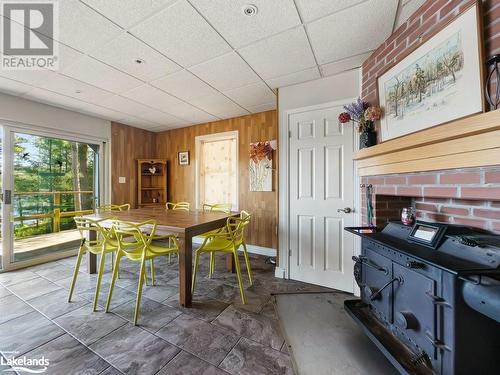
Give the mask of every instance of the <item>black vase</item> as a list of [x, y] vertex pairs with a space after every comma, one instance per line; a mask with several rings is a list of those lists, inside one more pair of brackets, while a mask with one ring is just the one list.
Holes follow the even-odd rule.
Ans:
[[360, 144], [360, 149], [361, 149], [373, 146], [377, 144], [377, 133], [374, 131], [364, 131], [360, 133], [360, 140], [359, 138]]

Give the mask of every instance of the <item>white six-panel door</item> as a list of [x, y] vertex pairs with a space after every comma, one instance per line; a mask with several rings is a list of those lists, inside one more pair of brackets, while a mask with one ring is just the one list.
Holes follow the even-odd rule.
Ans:
[[354, 149], [353, 124], [339, 124], [338, 117], [343, 107], [338, 106], [289, 114], [289, 128], [290, 132], [289, 147], [289, 196], [290, 200], [289, 211], [290, 278], [346, 291], [353, 292], [353, 271], [351, 258], [354, 246], [352, 237], [344, 232], [343, 227], [354, 225], [354, 171], [352, 158]]

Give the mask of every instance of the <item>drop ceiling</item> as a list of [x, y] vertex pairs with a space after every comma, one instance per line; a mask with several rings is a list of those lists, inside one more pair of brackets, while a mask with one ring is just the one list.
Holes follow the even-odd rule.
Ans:
[[[59, 0], [59, 69], [55, 71], [0, 71], [0, 91], [32, 100], [154, 131], [159, 131], [259, 112], [276, 108], [276, 88], [316, 79], [359, 67], [372, 51], [389, 36], [395, 26], [403, 22], [425, 0], [152, 0]], [[259, 9], [254, 16], [243, 15], [243, 8], [250, 3]]]

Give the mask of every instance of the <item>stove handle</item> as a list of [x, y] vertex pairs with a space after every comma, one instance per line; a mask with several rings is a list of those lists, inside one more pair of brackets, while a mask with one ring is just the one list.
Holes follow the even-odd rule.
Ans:
[[403, 282], [403, 280], [401, 276], [396, 276], [398, 277], [395, 277], [385, 284], [378, 290], [370, 296], [370, 300], [373, 301], [380, 295], [382, 291], [393, 283], [397, 281], [401, 283]]
[[356, 257], [357, 256], [352, 256], [352, 260], [357, 263], [360, 263], [367, 266], [377, 270], [381, 272], [384, 272], [387, 276], [389, 273], [388, 269], [380, 266], [372, 262], [366, 257], [362, 256]]
[[435, 348], [448, 351], [452, 351], [450, 347], [448, 346], [442, 341], [438, 339], [434, 338], [431, 332], [427, 330], [425, 333], [425, 335], [426, 337]]

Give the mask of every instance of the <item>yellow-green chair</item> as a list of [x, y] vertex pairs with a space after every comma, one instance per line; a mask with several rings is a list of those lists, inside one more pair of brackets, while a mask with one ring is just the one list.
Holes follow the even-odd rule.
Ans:
[[[131, 207], [132, 206], [128, 203], [119, 205], [115, 204], [108, 204], [99, 206], [96, 208], [96, 212], [102, 213], [106, 212], [121, 211], [129, 211]], [[114, 245], [116, 245], [116, 241], [112, 233], [109, 238], [110, 242]], [[112, 268], [114, 264], [114, 253], [112, 253]]]
[[[73, 294], [83, 255], [87, 252], [101, 256], [100, 261], [96, 286], [93, 307], [93, 311], [96, 311], [103, 273], [104, 273], [105, 258], [107, 254], [117, 252], [118, 247], [110, 241], [110, 231], [102, 227], [100, 223], [106, 219], [96, 220], [83, 217], [75, 217], [74, 220], [81, 237], [81, 244], [79, 249], [76, 263], [71, 283], [68, 300], [70, 303]], [[87, 235], [92, 232], [95, 234], [95, 240], [88, 240]]]
[[178, 202], [176, 203], [172, 202], [168, 202], [166, 203], [166, 207], [167, 209], [178, 210], [182, 210], [189, 211], [190, 209], [190, 203], [188, 202]]
[[126, 211], [130, 210], [131, 205], [127, 203], [127, 204], [118, 205], [114, 204], [109, 204], [98, 206], [96, 209], [97, 212], [103, 212], [122, 211]]
[[[252, 276], [249, 259], [246, 243], [245, 238], [245, 236], [243, 236], [241, 244], [243, 248], [243, 252], [248, 273], [249, 277], [250, 284], [253, 284]], [[210, 255], [209, 274], [209, 276], [211, 279], [215, 271], [215, 257], [213, 252], [211, 252]], [[243, 210], [240, 213], [240, 219], [246, 219], [250, 220], [251, 216], [247, 211]], [[224, 231], [225, 227], [220, 230]]]
[[232, 204], [230, 203], [224, 203], [210, 204], [204, 203], [202, 207], [203, 211], [213, 211], [229, 213], [231, 212]]
[[[231, 217], [227, 219], [226, 225], [222, 231], [207, 235], [201, 246], [196, 250], [195, 254], [194, 269], [192, 283], [192, 292], [194, 292], [200, 254], [203, 253], [210, 253], [211, 257], [211, 275], [214, 270], [212, 266], [214, 263], [212, 255], [218, 252], [229, 253], [233, 254], [242, 303], [245, 304], [246, 302], [240, 268], [238, 253], [238, 248], [242, 245], [244, 245], [244, 235], [246, 227], [250, 221], [250, 215], [247, 214], [242, 218]], [[250, 285], [253, 285], [250, 266], [248, 257], [245, 250], [245, 260], [249, 277]]]
[[[118, 273], [121, 258], [124, 257], [131, 261], [140, 262], [140, 269], [133, 325], [137, 325], [143, 285], [145, 281], [147, 285], [146, 266], [146, 261], [150, 259], [152, 284], [154, 286], [154, 267], [153, 260], [157, 257], [179, 252], [179, 244], [175, 235], [161, 236], [156, 236], [156, 221], [149, 220], [139, 224], [135, 224], [113, 219], [113, 230], [118, 242], [118, 249], [105, 309], [106, 313], [109, 311], [112, 295]], [[153, 240], [159, 239], [168, 239], [167, 246], [161, 246], [153, 244]]]

